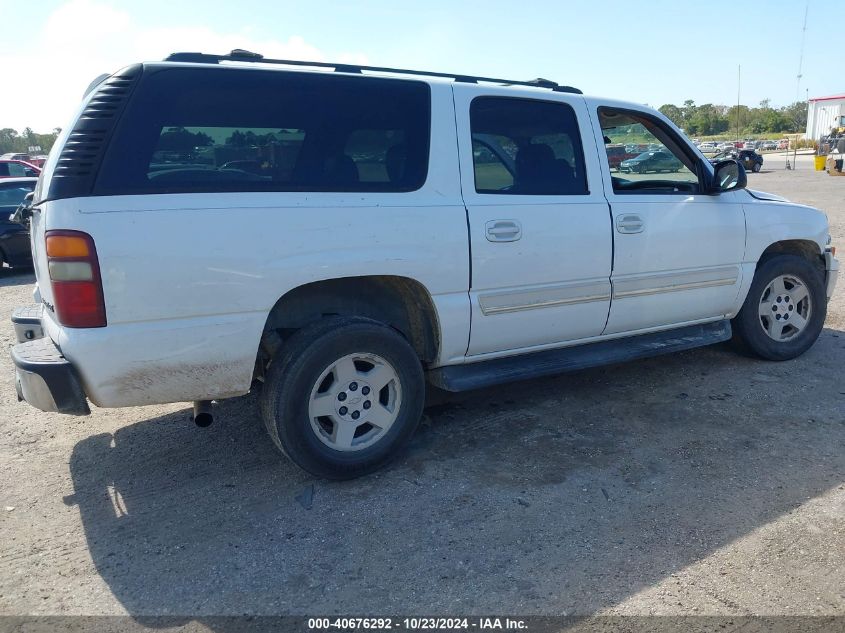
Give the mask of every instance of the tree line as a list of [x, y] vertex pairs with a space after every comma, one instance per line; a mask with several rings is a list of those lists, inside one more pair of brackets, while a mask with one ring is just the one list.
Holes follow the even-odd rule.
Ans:
[[35, 133], [31, 128], [26, 127], [21, 134], [17, 130], [10, 128], [4, 128], [0, 129], [0, 154], [11, 153], [29, 153], [29, 147], [35, 147], [40, 146], [41, 150], [33, 153], [37, 153], [48, 154], [61, 130], [61, 128], [54, 128], [52, 132], [44, 134]]
[[693, 100], [686, 100], [681, 107], [671, 104], [665, 104], [658, 109], [690, 136], [705, 136], [728, 135], [743, 137], [748, 135], [777, 134], [792, 132], [802, 132], [806, 129], [807, 115], [807, 102], [797, 102], [778, 108], [772, 108], [769, 99], [763, 99], [757, 108], [741, 105], [727, 106], [710, 104], [696, 105]]

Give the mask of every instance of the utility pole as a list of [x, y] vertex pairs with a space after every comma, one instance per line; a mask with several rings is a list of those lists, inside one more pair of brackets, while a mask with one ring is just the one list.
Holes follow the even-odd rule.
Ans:
[[802, 30], [801, 43], [799, 57], [796, 91], [796, 102], [800, 101], [800, 84], [802, 77], [803, 57], [807, 24], [808, 11], [809, 5], [809, 0], [806, 1], [805, 8], [805, 12]]
[[737, 101], [736, 124], [736, 141], [739, 142], [740, 138], [740, 104], [741, 82], [741, 65], [738, 65], [738, 86]]

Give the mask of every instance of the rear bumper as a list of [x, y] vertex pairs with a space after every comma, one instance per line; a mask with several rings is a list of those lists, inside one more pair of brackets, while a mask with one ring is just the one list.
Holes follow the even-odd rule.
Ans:
[[16, 387], [18, 398], [43, 411], [79, 415], [88, 415], [90, 411], [86, 397], [77, 373], [73, 366], [62, 354], [50, 338], [44, 337], [39, 318], [35, 319], [36, 312], [40, 318], [40, 305], [17, 309], [12, 318], [20, 342], [12, 348], [11, 353], [16, 373]]

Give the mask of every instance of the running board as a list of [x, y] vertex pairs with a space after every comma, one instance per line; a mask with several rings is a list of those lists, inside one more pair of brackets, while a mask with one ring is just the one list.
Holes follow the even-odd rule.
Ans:
[[459, 365], [441, 367], [428, 372], [428, 378], [431, 383], [444, 390], [455, 392], [481, 388], [504, 383], [535, 378], [687, 350], [729, 340], [732, 336], [730, 321], [724, 320], [717, 322], [581, 345]]

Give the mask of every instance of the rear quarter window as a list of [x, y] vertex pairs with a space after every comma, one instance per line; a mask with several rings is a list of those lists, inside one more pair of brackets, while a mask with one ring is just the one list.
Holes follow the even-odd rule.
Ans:
[[143, 78], [110, 143], [95, 185], [95, 195], [156, 193], [243, 191], [347, 191], [396, 192], [417, 190], [424, 184], [428, 169], [430, 125], [430, 91], [427, 84], [415, 81], [240, 69], [159, 68]]

